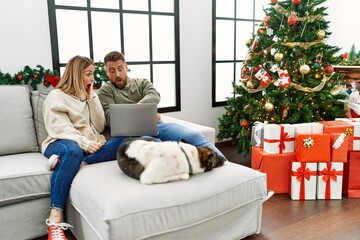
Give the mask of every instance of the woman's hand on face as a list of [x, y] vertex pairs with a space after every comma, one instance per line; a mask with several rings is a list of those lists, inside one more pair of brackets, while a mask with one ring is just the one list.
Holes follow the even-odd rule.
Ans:
[[87, 94], [86, 99], [89, 100], [93, 99], [94, 98], [93, 87], [94, 82], [92, 82], [90, 86], [86, 88], [86, 92]]
[[91, 154], [92, 154], [98, 151], [104, 144], [100, 142], [91, 141], [88, 147], [87, 152]]

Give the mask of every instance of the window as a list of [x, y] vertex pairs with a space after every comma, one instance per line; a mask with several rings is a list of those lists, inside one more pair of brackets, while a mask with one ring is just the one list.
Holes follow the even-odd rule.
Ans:
[[231, 96], [233, 93], [233, 84], [237, 84], [240, 78], [240, 72], [244, 59], [247, 54], [248, 49], [245, 42], [252, 37], [261, 21], [264, 17], [263, 7], [267, 7], [270, 1], [268, 0], [213, 0], [213, 33], [212, 40], [213, 44], [212, 71], [212, 87], [213, 91], [212, 96], [212, 103], [213, 107], [226, 105], [226, 98]]
[[52, 0], [48, 1], [53, 63], [54, 68], [62, 73], [68, 60], [75, 55], [88, 56], [96, 62], [103, 61], [104, 56], [109, 52], [115, 50], [123, 52], [130, 70], [129, 77], [148, 78], [161, 94], [161, 101], [159, 105], [159, 112], [180, 111], [180, 68], [179, 45], [179, 0]]

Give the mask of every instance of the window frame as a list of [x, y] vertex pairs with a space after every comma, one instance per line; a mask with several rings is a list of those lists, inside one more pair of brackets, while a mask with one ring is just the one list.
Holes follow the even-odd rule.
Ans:
[[[175, 70], [174, 86], [175, 102], [175, 106], [162, 107], [157, 110], [161, 113], [168, 112], [181, 111], [180, 73], [180, 41], [179, 10], [179, 0], [174, 0], [174, 12], [163, 12], [151, 11], [151, 0], [148, 0], [149, 11], [123, 10], [122, 5], [122, 0], [119, 0], [119, 9], [91, 7], [90, 2], [92, 0], [86, 0], [87, 4], [86, 7], [58, 5], [54, 4], [56, 0], [48, 0], [48, 11], [52, 53], [53, 69], [60, 72], [60, 68], [66, 66], [66, 63], [61, 63], [60, 59], [58, 37], [57, 32], [56, 9], [75, 10], [87, 11], [88, 30], [89, 50], [90, 58], [94, 59], [93, 45], [92, 26], [91, 11], [119, 13], [120, 31], [120, 37], [121, 41], [120, 50], [126, 56], [126, 50], [124, 44], [124, 27], [123, 14], [129, 13], [138, 14], [147, 14], [149, 19], [149, 51], [150, 57], [149, 61], [126, 61], [131, 69], [131, 65], [148, 64], [150, 68], [150, 81], [154, 83], [153, 76], [154, 78], [153, 71], [154, 65], [161, 64], [174, 64]], [[152, 42], [152, 15], [157, 15], [174, 16], [174, 48], [175, 59], [170, 61], [153, 61]]]
[[[232, 82], [233, 85], [236, 84], [237, 77], [236, 74], [236, 67], [237, 63], [242, 63], [246, 60], [244, 55], [242, 59], [236, 59], [237, 22], [252, 22], [252, 34], [255, 34], [256, 25], [262, 21], [259, 19], [255, 19], [256, 11], [256, 0], [253, 0], [253, 7], [252, 18], [240, 18], [236, 16], [236, 12], [238, 1], [234, 0], [234, 17], [216, 17], [216, 5], [217, 1], [222, 1], [220, 0], [212, 0], [212, 25], [213, 29], [212, 34], [212, 107], [226, 106], [228, 101], [216, 101], [216, 87], [217, 83], [216, 74], [216, 67], [218, 63], [233, 63], [234, 67], [233, 77]], [[216, 26], [217, 20], [225, 20], [234, 22], [234, 50], [233, 59], [225, 60], [216, 60], [216, 51], [217, 47], [216, 42]], [[230, 92], [228, 97], [235, 97], [235, 92]]]

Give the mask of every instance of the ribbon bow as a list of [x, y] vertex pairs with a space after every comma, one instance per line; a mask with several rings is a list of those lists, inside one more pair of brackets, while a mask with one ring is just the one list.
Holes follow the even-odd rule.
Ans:
[[335, 169], [333, 169], [329, 170], [325, 168], [321, 171], [320, 172], [320, 176], [324, 176], [321, 178], [326, 182], [327, 182], [331, 179], [336, 182], [337, 180], [337, 175], [342, 175], [342, 171], [338, 171]]

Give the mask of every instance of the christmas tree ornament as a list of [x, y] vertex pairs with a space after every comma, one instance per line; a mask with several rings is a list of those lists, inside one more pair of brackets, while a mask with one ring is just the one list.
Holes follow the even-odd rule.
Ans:
[[317, 33], [317, 39], [319, 40], [323, 40], [325, 36], [326, 35], [324, 30], [319, 30]]
[[267, 70], [261, 69], [255, 74], [255, 77], [260, 80], [260, 85], [262, 86], [266, 86], [271, 82], [271, 78], [270, 74], [265, 71]]
[[271, 0], [271, 3], [277, 3], [277, 0]]
[[258, 72], [259, 71], [261, 67], [258, 65], [256, 66], [254, 66], [253, 70], [254, 72]]
[[296, 24], [297, 22], [297, 17], [295, 12], [291, 12], [291, 14], [288, 18], [287, 20], [288, 24], [289, 25], [291, 26]]
[[267, 34], [268, 36], [272, 36], [274, 33], [273, 29], [269, 28], [267, 30]]
[[284, 55], [282, 53], [278, 52], [276, 53], [275, 53], [274, 57], [275, 61], [280, 62], [283, 60]]
[[244, 65], [241, 69], [241, 79], [243, 80], [247, 80], [249, 77], [249, 68], [245, 66]]
[[246, 44], [249, 48], [252, 44], [252, 39], [249, 39], [246, 41]]
[[286, 107], [282, 110], [282, 119], [284, 119], [288, 117], [289, 115], [289, 109], [290, 108]]
[[252, 81], [248, 81], [246, 85], [247, 88], [250, 89], [254, 89], [254, 85]]
[[308, 65], [304, 64], [300, 66], [300, 73], [304, 75], [304, 74], [308, 74], [310, 70], [310, 67]]
[[17, 75], [17, 78], [20, 82], [23, 78], [23, 75], [22, 74], [18, 74], [20, 75]]
[[259, 28], [258, 31], [259, 36], [260, 35], [265, 33], [267, 31], [263, 28]]
[[325, 71], [329, 74], [332, 74], [334, 71], [334, 69], [332, 65], [328, 65], [325, 67]]
[[301, 0], [292, 0], [292, 4], [295, 5], [299, 5], [301, 2]]
[[320, 66], [318, 62], [314, 62], [313, 64], [314, 68], [319, 68]]
[[265, 110], [268, 112], [269, 112], [273, 111], [274, 107], [274, 105], [272, 103], [268, 102], [266, 102], [264, 106]]
[[249, 122], [245, 119], [244, 119], [240, 122], [240, 126], [244, 128], [248, 128], [249, 126]]
[[321, 78], [321, 76], [318, 72], [317, 74], [316, 72], [315, 77], [317, 79]]
[[287, 87], [290, 83], [291, 82], [289, 74], [287, 70], [283, 70], [279, 69], [278, 74], [279, 75], [278, 84], [281, 87]]
[[301, 109], [303, 108], [303, 103], [300, 102], [297, 106], [300, 110]]

